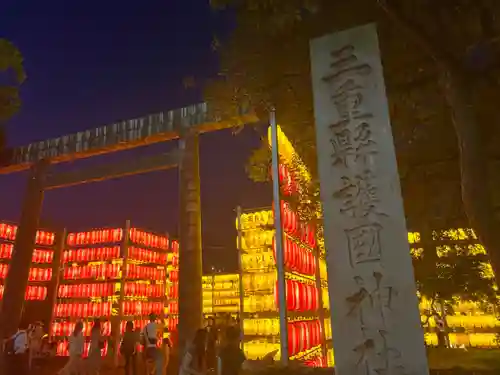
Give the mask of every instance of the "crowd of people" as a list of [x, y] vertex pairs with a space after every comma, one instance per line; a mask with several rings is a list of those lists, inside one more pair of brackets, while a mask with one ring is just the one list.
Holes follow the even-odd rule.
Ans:
[[[214, 319], [210, 318], [205, 328], [197, 330], [194, 338], [183, 350], [179, 350], [176, 333], [172, 332], [168, 338], [164, 338], [164, 330], [153, 313], [149, 318], [149, 322], [142, 331], [135, 328], [132, 321], [127, 321], [124, 335], [118, 348], [122, 362], [124, 375], [135, 375], [139, 374], [154, 375], [178, 374], [183, 375], [237, 375], [246, 358], [240, 348], [240, 332], [237, 322], [230, 317], [220, 324], [216, 324]], [[42, 323], [37, 323], [26, 328], [19, 329], [14, 335], [4, 342], [4, 349], [9, 367], [15, 375], [33, 374], [36, 363], [45, 358], [55, 357], [56, 344], [49, 342]], [[100, 320], [96, 319], [91, 328], [88, 356], [84, 357], [85, 340], [82, 321], [77, 322], [72, 333], [68, 338], [69, 356], [63, 368], [58, 371], [58, 375], [99, 375], [103, 360], [101, 353], [107, 339], [102, 333]], [[140, 346], [145, 349], [139, 352]]]
[[14, 373], [21, 375], [31, 373], [36, 364], [46, 359], [55, 355], [56, 348], [55, 344], [49, 342], [48, 338], [44, 331], [44, 327], [42, 322], [37, 322], [27, 326], [22, 325], [18, 331], [3, 343], [2, 352], [5, 356], [6, 361], [5, 365]]

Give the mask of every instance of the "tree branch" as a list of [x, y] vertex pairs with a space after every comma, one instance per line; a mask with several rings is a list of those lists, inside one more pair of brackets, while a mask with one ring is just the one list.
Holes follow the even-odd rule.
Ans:
[[449, 63], [454, 61], [455, 59], [433, 41], [421, 27], [405, 16], [393, 6], [388, 4], [387, 0], [376, 0], [376, 2], [379, 7], [388, 17], [388, 18], [408, 33], [415, 42], [419, 44], [422, 49], [437, 63], [441, 63], [445, 62]]

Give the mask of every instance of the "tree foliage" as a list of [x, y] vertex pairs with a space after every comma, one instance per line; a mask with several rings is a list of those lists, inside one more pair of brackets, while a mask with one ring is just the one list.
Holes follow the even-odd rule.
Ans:
[[[495, 107], [500, 97], [499, 60], [499, 31], [494, 21], [500, 16], [500, 2], [492, 0], [353, 0], [349, 2], [329, 0], [221, 0], [213, 2], [214, 6], [231, 7], [237, 16], [237, 26], [228, 42], [218, 49], [221, 60], [220, 78], [206, 88], [206, 98], [220, 113], [231, 114], [241, 102], [250, 103], [264, 120], [268, 106], [276, 107], [278, 121], [316, 177], [316, 160], [312, 92], [310, 82], [309, 39], [335, 31], [370, 22], [377, 22], [396, 149], [408, 223], [415, 228], [425, 225], [441, 228], [463, 225], [467, 218], [487, 249], [494, 268], [500, 275], [500, 237], [495, 229], [499, 219], [497, 209], [500, 202], [498, 168], [500, 133], [496, 124], [500, 116]], [[249, 170], [255, 175], [259, 162], [266, 162], [263, 151], [252, 154]]]
[[20, 52], [12, 43], [5, 39], [0, 39], [0, 77], [5, 78], [0, 80], [0, 151], [5, 147], [5, 131], [4, 126], [5, 122], [11, 118], [20, 108], [19, 87], [24, 81], [26, 77], [23, 65], [23, 58]]

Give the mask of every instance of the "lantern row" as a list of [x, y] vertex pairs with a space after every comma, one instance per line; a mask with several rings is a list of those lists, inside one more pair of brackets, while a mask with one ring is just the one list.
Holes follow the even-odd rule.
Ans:
[[[2, 239], [10, 241], [14, 241], [16, 237], [18, 226], [16, 225], [8, 224], [4, 223], [0, 223], [0, 239]], [[46, 231], [38, 230], [36, 233], [35, 243], [38, 245], [48, 246], [52, 246], [55, 241], [55, 233]]]
[[178, 301], [172, 301], [168, 303], [168, 313], [170, 314], [174, 314], [174, 315], [179, 313], [179, 310]]
[[[319, 305], [318, 290], [316, 286], [305, 284], [294, 280], [286, 279], [286, 296], [287, 310], [290, 311], [300, 311], [298, 312], [313, 311], [319, 309]], [[275, 295], [275, 302], [278, 307], [278, 293], [277, 284], [276, 282]]]
[[67, 280], [86, 279], [115, 279], [120, 277], [121, 264], [101, 264], [99, 265], [90, 265], [71, 267], [64, 268], [63, 273], [63, 278]]
[[[111, 283], [98, 283], [94, 284], [62, 285], [59, 286], [58, 295], [59, 298], [84, 298], [107, 297], [115, 295], [115, 284]], [[154, 284], [132, 283], [125, 283], [124, 290], [125, 296], [151, 297], [158, 298], [165, 295], [165, 285], [161, 284]]]
[[177, 331], [179, 322], [179, 318], [177, 317], [169, 317], [165, 319], [166, 327], [167, 328], [169, 332]]
[[[79, 246], [102, 244], [108, 244], [121, 242], [123, 239], [124, 231], [120, 228], [113, 229], [103, 229], [73, 233], [69, 233], [66, 241], [67, 245], [72, 247]], [[129, 231], [129, 238], [131, 242], [147, 247], [165, 250], [169, 250], [169, 242], [168, 237], [157, 235], [140, 230], [136, 228], [131, 228]]]
[[[97, 265], [90, 265], [70, 267], [65, 268], [63, 272], [63, 278], [67, 280], [86, 279], [101, 279], [108, 278], [115, 279], [120, 277], [121, 265], [119, 264], [101, 264]], [[136, 264], [126, 264], [126, 278], [136, 279], [161, 280], [166, 278], [165, 270], [151, 267], [135, 265]]]
[[169, 299], [176, 299], [179, 297], [178, 293], [179, 291], [178, 284], [177, 282], [175, 283], [171, 283], [168, 287], [168, 291], [167, 295]]
[[168, 272], [170, 281], [174, 282], [178, 282], [179, 280], [179, 270], [177, 269], [170, 269]]
[[280, 185], [281, 189], [286, 196], [291, 196], [299, 192], [300, 187], [296, 180], [293, 178], [293, 174], [290, 171], [284, 164], [280, 163], [279, 166], [279, 177]]
[[[48, 250], [34, 249], [32, 257], [32, 263], [52, 263], [54, 255], [54, 253], [52, 250]], [[11, 259], [14, 245], [9, 243], [0, 243], [0, 259]]]
[[164, 280], [166, 277], [166, 273], [165, 269], [162, 269], [144, 266], [132, 264], [126, 264], [126, 278], [136, 278], [152, 280]]
[[80, 318], [85, 317], [100, 317], [104, 316], [107, 317], [111, 316], [112, 310], [112, 302], [104, 302], [102, 303], [59, 303], [54, 306], [54, 315], [57, 317], [75, 317]]
[[128, 259], [131, 259], [143, 262], [161, 264], [167, 264], [167, 254], [141, 248], [135, 247], [128, 247]]
[[[66, 321], [62, 322], [52, 322], [52, 335], [57, 336], [71, 336], [74, 330], [76, 322], [71, 322]], [[106, 336], [111, 336], [111, 330], [112, 326], [110, 321], [102, 321], [101, 324], [101, 335]], [[93, 322], [89, 322], [83, 321], [83, 336], [90, 336], [92, 327], [93, 327]]]
[[316, 246], [315, 229], [313, 225], [301, 222], [298, 216], [291, 208], [288, 202], [281, 201], [281, 211], [284, 231], [292, 237], [299, 239], [302, 242], [313, 248]]
[[133, 283], [125, 283], [124, 292], [126, 296], [133, 296], [150, 297], [157, 298], [165, 296], [165, 284], [155, 284]]
[[[70, 303], [56, 304], [54, 310], [55, 316], [60, 317], [107, 317], [111, 316], [112, 310], [112, 302], [104, 302], [102, 303]], [[122, 304], [122, 310], [124, 315], [148, 315], [152, 313], [161, 314], [163, 307], [163, 302], [128, 301], [124, 301]]]
[[163, 311], [164, 307], [164, 302], [152, 302], [130, 301], [126, 301], [122, 303], [122, 310], [124, 315], [148, 315], [152, 313], [160, 315]]
[[66, 242], [68, 246], [75, 246], [90, 245], [108, 243], [116, 243], [122, 241], [123, 237], [123, 229], [101, 229], [99, 230], [94, 230], [90, 231], [73, 233], [69, 233], [67, 236]]
[[297, 321], [288, 323], [288, 340], [289, 354], [293, 356], [306, 351], [320, 345], [322, 336], [321, 325], [319, 320], [310, 320], [308, 321]]
[[171, 248], [172, 252], [178, 254], [179, 252], [179, 248], [180, 246], [178, 241], [176, 240], [172, 240], [171, 243]]
[[116, 259], [120, 257], [120, 246], [115, 246], [113, 247], [84, 248], [69, 250], [65, 250], [63, 253], [63, 264], [74, 262], [106, 261]]
[[[27, 286], [27, 288], [25, 294], [25, 300], [31, 301], [36, 300], [41, 301], [46, 299], [47, 295], [47, 287], [34, 285]], [[0, 298], [3, 298], [4, 289], [4, 285], [0, 285]]]
[[[65, 336], [67, 337], [71, 336], [74, 330], [76, 322], [63, 321], [65, 322], [53, 322], [52, 325], [52, 332], [51, 330], [53, 336]], [[101, 334], [104, 336], [110, 336], [112, 329], [112, 325], [110, 321], [101, 322]], [[94, 322], [89, 322], [83, 321], [83, 335], [87, 337], [91, 335], [91, 330]], [[149, 320], [133, 320], [134, 328], [141, 330], [149, 323]], [[121, 335], [125, 333], [127, 321], [120, 321], [120, 329]], [[177, 323], [174, 319], [172, 322], [167, 322], [167, 327], [173, 326], [174, 328]]]
[[164, 236], [155, 235], [135, 228], [131, 228], [129, 233], [131, 242], [148, 247], [161, 249], [164, 250], [169, 250], [169, 244], [168, 237]]
[[[69, 342], [67, 341], [62, 341], [57, 344], [56, 353], [57, 356], [69, 356]], [[108, 343], [106, 339], [104, 342], [104, 348], [101, 349], [101, 355], [102, 357], [106, 357], [108, 349]], [[90, 346], [90, 342], [85, 342], [84, 345], [84, 350], [83, 357], [87, 357], [89, 352]]]
[[304, 361], [304, 365], [308, 366], [309, 367], [316, 367], [314, 368], [321, 367], [328, 367], [328, 362], [327, 358], [322, 356], [318, 356]]
[[[52, 277], [52, 269], [50, 268], [30, 268], [29, 273], [28, 280], [31, 281], [35, 281], [39, 282], [46, 281], [50, 281]], [[0, 279], [5, 279], [7, 275], [8, 269], [8, 264], [0, 264]]]
[[[289, 270], [298, 272], [305, 275], [314, 276], [316, 272], [316, 258], [313, 253], [301, 244], [297, 243], [293, 241], [289, 238], [284, 238], [283, 244], [284, 256], [284, 261], [285, 267]], [[276, 260], [276, 246], [273, 239], [273, 249], [274, 259]]]
[[95, 284], [89, 284], [67, 285], [60, 285], [58, 289], [58, 298], [82, 298], [105, 297], [109, 297], [115, 295], [115, 284], [111, 283], [97, 283]]

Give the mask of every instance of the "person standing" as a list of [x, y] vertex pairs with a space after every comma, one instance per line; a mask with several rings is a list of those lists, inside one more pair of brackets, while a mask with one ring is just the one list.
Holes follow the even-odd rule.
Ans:
[[120, 351], [125, 361], [125, 375], [136, 375], [137, 371], [136, 362], [136, 356], [138, 340], [137, 334], [134, 329], [134, 325], [132, 321], [128, 321], [126, 324], [126, 328], [120, 349]]
[[196, 333], [194, 339], [192, 343], [188, 348], [185, 354], [182, 359], [180, 368], [179, 375], [204, 375], [206, 372], [206, 353], [207, 331], [206, 329], [199, 329]]
[[33, 363], [34, 359], [38, 359], [41, 355], [42, 343], [42, 339], [44, 334], [43, 327], [43, 323], [37, 321], [29, 332], [29, 366], [30, 370], [33, 370]]
[[60, 370], [58, 374], [62, 375], [81, 374], [83, 370], [83, 362], [84, 344], [83, 327], [83, 323], [80, 321], [76, 323], [72, 334], [69, 338], [69, 358], [67, 363], [64, 368]]
[[104, 343], [103, 339], [101, 335], [101, 323], [99, 319], [96, 319], [92, 327], [90, 335], [90, 347], [88, 356], [87, 361], [87, 374], [92, 375], [98, 375], [100, 371], [102, 362], [101, 351], [104, 347]]
[[172, 347], [171, 343], [169, 338], [165, 337], [162, 341], [162, 367], [161, 365], [160, 370], [159, 372], [157, 367], [157, 375], [167, 375], [167, 371], [170, 360], [171, 347]]
[[240, 331], [235, 327], [231, 326], [226, 329], [226, 341], [225, 345], [221, 350], [219, 356], [219, 364], [218, 375], [238, 375], [246, 358], [240, 346]]
[[28, 365], [29, 358], [28, 357], [28, 334], [26, 330], [22, 325], [17, 333], [10, 337], [8, 340], [11, 344], [12, 349], [10, 359], [9, 361], [10, 373], [20, 375], [27, 375], [29, 370]]
[[157, 318], [155, 314], [150, 314], [149, 318], [150, 322], [144, 327], [143, 334], [144, 351], [146, 371], [147, 374], [154, 373], [153, 367], [156, 367], [157, 363], [159, 359], [159, 351], [157, 346], [158, 342], [158, 323], [156, 322]]
[[218, 332], [218, 328], [215, 323], [215, 319], [213, 317], [209, 317], [206, 329], [206, 361], [207, 369], [211, 370], [215, 370], [217, 362], [217, 354], [216, 349], [217, 351]]

